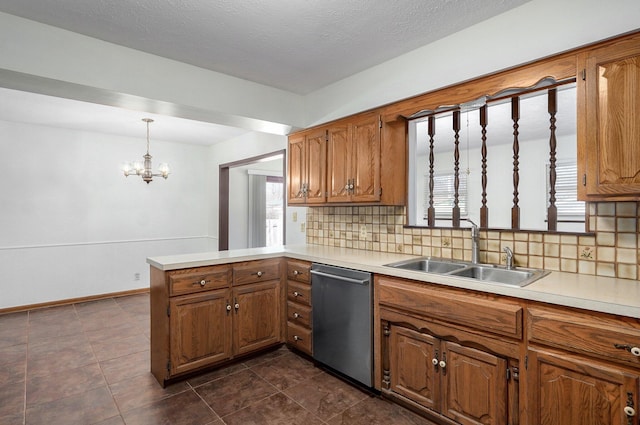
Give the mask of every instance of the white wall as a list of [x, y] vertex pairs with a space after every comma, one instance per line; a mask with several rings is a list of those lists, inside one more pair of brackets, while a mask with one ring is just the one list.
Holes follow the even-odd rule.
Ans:
[[[141, 158], [145, 151], [145, 140], [0, 121], [0, 193], [3, 199], [0, 214], [0, 308], [108, 293], [149, 287], [149, 268], [145, 261], [148, 256], [204, 251], [216, 246], [207, 236], [207, 209], [203, 197], [211, 189], [207, 181], [207, 147], [152, 140], [151, 151], [156, 167], [159, 162], [169, 162], [174, 173], [166, 181], [160, 178], [147, 185], [137, 176], [124, 177], [119, 168], [123, 161]], [[141, 274], [138, 281], [133, 277], [136, 273]]]

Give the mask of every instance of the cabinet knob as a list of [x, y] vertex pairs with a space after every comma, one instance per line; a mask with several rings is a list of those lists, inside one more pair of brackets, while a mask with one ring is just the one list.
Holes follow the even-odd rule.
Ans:
[[200, 284], [203, 288], [206, 284], [206, 281], [204, 279], [200, 281]]
[[293, 292], [294, 297], [298, 297], [301, 295], [296, 291]]
[[432, 364], [435, 366], [436, 366], [440, 363], [439, 362], [437, 358], [433, 358], [432, 360]]
[[230, 304], [227, 304], [226, 310], [229, 311], [231, 311], [232, 308]]
[[259, 277], [261, 277], [263, 274], [263, 272], [261, 271], [259, 271], [255, 274]]
[[296, 318], [296, 319], [301, 317], [301, 315], [296, 312], [292, 315]]
[[630, 417], [635, 416], [636, 413], [634, 408], [630, 406], [625, 406], [624, 409], [624, 413], [628, 416]]
[[350, 184], [349, 186], [348, 182], [345, 186], [345, 190], [347, 190], [347, 192], [350, 188]]
[[300, 272], [298, 270], [294, 270], [293, 273], [294, 277], [295, 276], [299, 275]]
[[443, 360], [442, 359], [439, 363], [439, 366], [444, 369], [445, 367], [446, 369], [446, 362]]
[[239, 303], [236, 303], [234, 306], [235, 310], [238, 310], [240, 306]]
[[640, 347], [632, 346], [628, 344], [614, 344], [614, 347], [618, 349], [622, 349], [627, 351], [631, 353], [633, 355], [637, 357], [640, 357]]
[[295, 341], [302, 341], [302, 338], [296, 335], [295, 334], [293, 338], [294, 340]]

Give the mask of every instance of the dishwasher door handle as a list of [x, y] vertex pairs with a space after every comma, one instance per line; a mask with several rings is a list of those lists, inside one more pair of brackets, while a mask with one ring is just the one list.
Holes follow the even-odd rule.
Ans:
[[311, 270], [311, 274], [314, 275], [327, 278], [343, 281], [349, 283], [363, 285], [368, 285], [371, 281], [368, 279], [354, 279], [334, 274], [331, 274], [315, 270]]

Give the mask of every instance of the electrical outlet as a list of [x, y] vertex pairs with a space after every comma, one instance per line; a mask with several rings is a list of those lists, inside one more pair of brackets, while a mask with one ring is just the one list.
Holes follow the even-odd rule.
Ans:
[[300, 225], [300, 230], [303, 234], [306, 230], [306, 223], [302, 222]]
[[360, 232], [359, 239], [362, 240], [366, 240], [367, 238], [367, 232], [366, 225], [362, 224], [361, 226], [360, 224]]
[[140, 279], [140, 273], [134, 273], [134, 279], [135, 281], [139, 281]]
[[297, 212], [293, 212], [292, 214], [292, 218], [293, 222], [297, 222], [298, 216]]

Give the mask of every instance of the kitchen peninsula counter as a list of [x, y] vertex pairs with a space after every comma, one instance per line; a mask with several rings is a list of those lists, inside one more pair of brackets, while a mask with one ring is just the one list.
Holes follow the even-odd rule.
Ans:
[[316, 245], [295, 245], [272, 248], [259, 248], [153, 257], [147, 258], [147, 262], [153, 267], [165, 271], [282, 257], [321, 263], [365, 271], [373, 273], [465, 289], [535, 301], [631, 317], [640, 319], [640, 286], [638, 280], [631, 280], [562, 272], [552, 272], [546, 276], [522, 288], [500, 284], [481, 282], [466, 278], [386, 267], [385, 264], [418, 257], [411, 255], [380, 252]]

